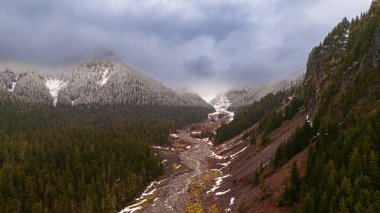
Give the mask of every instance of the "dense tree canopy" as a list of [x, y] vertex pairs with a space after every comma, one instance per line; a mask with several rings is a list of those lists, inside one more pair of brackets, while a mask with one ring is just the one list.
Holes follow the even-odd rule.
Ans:
[[[294, 86], [290, 88], [276, 93], [271, 93], [262, 98], [258, 101], [253, 102], [251, 105], [247, 106], [241, 107], [236, 110], [234, 120], [228, 124], [225, 124], [218, 128], [216, 138], [216, 143], [220, 144], [227, 140], [232, 138], [251, 126], [260, 120], [265, 116], [269, 116], [283, 104], [289, 102], [289, 98], [295, 94], [299, 93], [299, 86]], [[281, 120], [288, 119], [287, 118], [280, 118]]]
[[[149, 146], [154, 145], [164, 145], [168, 143], [168, 135], [177, 126], [186, 122], [198, 121], [203, 118], [208, 109], [203, 110], [196, 107], [166, 107], [144, 106], [126, 109], [122, 107], [84, 107], [57, 108], [46, 102], [38, 102], [19, 97], [9, 92], [0, 90], [0, 212], [114, 212], [127, 205], [144, 186], [163, 172], [160, 159], [155, 156]], [[193, 116], [188, 115], [193, 112]]]

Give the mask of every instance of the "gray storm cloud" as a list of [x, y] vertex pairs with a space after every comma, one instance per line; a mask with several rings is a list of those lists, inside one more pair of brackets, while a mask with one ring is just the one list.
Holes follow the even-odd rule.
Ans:
[[[324, 38], [325, 34], [344, 17], [351, 18], [368, 9], [371, 0], [318, 0], [314, 1], [294, 0], [191, 0], [148, 0], [144, 1], [132, 0], [85, 0], [81, 1], [65, 0], [58, 1], [44, 0], [3, 0], [0, 9], [0, 58], [4, 60], [10, 59], [48, 65], [71, 63], [91, 56], [100, 46], [109, 49], [125, 62], [145, 73], [171, 86], [184, 85], [192, 85], [197, 82], [198, 87], [206, 88], [205, 84], [216, 85], [220, 82], [227, 85], [238, 85], [282, 78], [293, 72], [304, 69], [309, 51]], [[199, 86], [199, 82], [204, 82], [204, 86]]]
[[209, 57], [202, 55], [196, 58], [184, 62], [184, 67], [187, 72], [192, 75], [194, 75], [200, 77], [208, 77], [212, 75], [214, 71], [213, 70], [213, 63]]

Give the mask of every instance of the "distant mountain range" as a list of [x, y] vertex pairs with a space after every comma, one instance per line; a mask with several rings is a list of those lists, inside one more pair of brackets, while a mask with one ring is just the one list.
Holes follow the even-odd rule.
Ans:
[[187, 91], [175, 91], [167, 87], [161, 83], [133, 69], [111, 54], [112, 55], [103, 55], [86, 61], [82, 63], [72, 65], [55, 70], [49, 70], [16, 63], [0, 65], [0, 89], [4, 89], [12, 93], [17, 96], [24, 97], [32, 101], [41, 102], [48, 102], [57, 106], [65, 107], [69, 106], [84, 105], [126, 106], [131, 105], [135, 106], [144, 105], [177, 106], [198, 106], [210, 108], [212, 106], [207, 103], [198, 95]]

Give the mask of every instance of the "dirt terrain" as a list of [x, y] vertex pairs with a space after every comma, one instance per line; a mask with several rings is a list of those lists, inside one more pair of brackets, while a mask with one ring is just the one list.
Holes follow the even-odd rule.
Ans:
[[290, 173], [293, 161], [296, 162], [302, 177], [304, 174], [306, 169], [307, 157], [307, 149], [305, 149], [299, 153], [289, 161], [283, 166], [272, 174], [265, 178], [265, 184], [274, 194], [266, 199], [262, 199], [262, 194], [263, 194], [258, 185], [251, 187], [247, 187], [243, 193], [244, 195], [239, 203], [245, 204], [245, 210], [248, 212], [269, 213], [271, 212], [275, 213], [292, 212], [290, 207], [276, 207], [276, 200], [283, 192], [286, 184], [288, 184], [290, 180]]
[[[211, 168], [219, 169], [226, 178], [224, 178], [215, 193], [216, 196], [205, 196], [206, 200], [204, 203], [206, 209], [210, 209], [212, 205], [216, 205], [219, 211], [224, 212], [237, 212], [239, 205], [243, 205], [250, 207], [248, 212], [257, 212], [259, 207], [258, 203], [262, 204], [265, 202], [260, 199], [259, 193], [253, 193], [258, 189], [251, 185], [252, 177], [252, 173], [258, 170], [263, 166], [266, 166], [274, 155], [279, 145], [287, 140], [287, 139], [296, 129], [304, 124], [307, 114], [305, 111], [301, 111], [292, 119], [286, 122], [279, 128], [270, 134], [271, 142], [268, 146], [252, 145], [248, 142], [243, 140], [244, 132], [221, 145], [215, 147], [214, 150], [219, 157], [211, 166]], [[276, 181], [286, 181], [288, 175], [278, 175], [273, 177], [275, 177]], [[277, 208], [272, 201], [271, 206], [274, 213], [281, 209]], [[246, 130], [247, 131], [258, 127], [257, 124]], [[267, 180], [269, 188], [273, 190], [271, 187], [271, 181]], [[252, 201], [255, 201], [256, 206], [253, 208], [250, 204], [255, 203]], [[226, 192], [224, 193], [216, 195], [217, 192]], [[281, 169], [275, 173], [281, 172]], [[260, 139], [260, 134], [257, 139]], [[258, 200], [262, 202], [256, 202]]]

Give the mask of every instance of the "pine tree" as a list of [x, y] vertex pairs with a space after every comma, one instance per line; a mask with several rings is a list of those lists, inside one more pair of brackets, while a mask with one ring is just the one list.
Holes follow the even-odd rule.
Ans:
[[329, 202], [330, 202], [326, 192], [324, 192], [321, 197], [319, 204], [319, 208], [318, 212], [327, 212], [329, 204]]
[[294, 161], [292, 165], [290, 179], [290, 184], [289, 184], [285, 186], [285, 190], [283, 196], [283, 200], [286, 205], [291, 205], [296, 201], [298, 200], [298, 193], [301, 187], [301, 181], [296, 162]]
[[369, 163], [368, 161], [369, 167], [369, 175], [371, 178], [375, 187], [379, 189], [380, 189], [380, 170], [378, 166], [378, 162], [379, 162], [375, 152], [373, 151], [372, 150], [369, 154]]
[[271, 143], [271, 141], [267, 133], [264, 133], [261, 139], [261, 145], [266, 145]]
[[298, 169], [297, 164], [294, 160], [292, 165], [291, 172], [291, 177], [290, 175], [291, 185], [293, 185], [295, 188], [297, 193], [300, 190], [301, 186], [301, 182], [300, 175]]
[[349, 166], [348, 164], [349, 172], [351, 177], [356, 177], [360, 174], [361, 168], [361, 160], [359, 152], [357, 148], [355, 148], [352, 153], [350, 159]]

